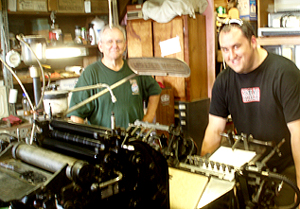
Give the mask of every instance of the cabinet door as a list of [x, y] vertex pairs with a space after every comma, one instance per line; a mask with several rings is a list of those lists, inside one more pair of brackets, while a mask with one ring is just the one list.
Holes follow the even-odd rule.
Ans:
[[153, 57], [153, 53], [152, 34], [152, 21], [150, 20], [145, 21], [143, 20], [128, 20], [126, 28], [127, 34], [128, 53], [128, 57]]
[[[154, 51], [154, 56], [157, 57], [161, 57], [161, 51], [160, 42], [168, 40], [172, 38], [178, 37], [181, 50], [180, 52], [174, 53], [166, 56], [164, 57], [173, 58], [177, 58], [181, 60], [185, 60], [184, 57], [184, 35], [183, 31], [184, 29], [183, 22], [183, 18], [181, 17], [177, 17], [167, 23], [163, 23], [153, 22], [153, 29]], [[173, 87], [174, 89], [174, 94], [175, 98], [180, 98], [185, 99], [186, 97], [185, 78], [179, 77], [162, 77], [158, 76], [156, 77], [157, 81], [161, 82], [167, 87]]]
[[153, 23], [154, 54], [155, 57], [160, 57], [161, 53], [160, 42], [173, 38], [178, 37], [182, 51], [166, 56], [167, 57], [177, 58], [186, 62], [190, 66], [191, 74], [189, 78], [173, 77], [157, 77], [156, 79], [164, 84], [165, 86], [174, 88], [174, 95], [177, 100], [186, 101], [191, 101], [207, 97], [207, 67], [206, 44], [206, 29], [205, 16], [196, 13], [196, 18], [189, 17], [187, 14], [180, 17], [176, 17], [171, 21], [167, 23]]
[[173, 58], [177, 58], [186, 62], [189, 66], [191, 70], [191, 75], [189, 78], [175, 77], [168, 77], [156, 76], [156, 80], [162, 83], [167, 87], [172, 87], [174, 90], [174, 96], [176, 100], [189, 101], [207, 97], [207, 72], [206, 39], [206, 29], [205, 16], [196, 13], [196, 18], [192, 18], [186, 15], [176, 17], [167, 23], [159, 23], [154, 21], [134, 20], [128, 21], [127, 28], [128, 57], [161, 57], [161, 53], [160, 42], [168, 40], [177, 37], [179, 38], [180, 51], [166, 56], [164, 57]]

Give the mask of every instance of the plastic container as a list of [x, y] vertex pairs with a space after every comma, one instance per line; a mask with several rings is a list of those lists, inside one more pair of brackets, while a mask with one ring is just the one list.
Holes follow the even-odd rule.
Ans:
[[38, 63], [35, 57], [31, 51], [32, 49], [41, 63], [45, 63], [46, 61], [46, 52], [47, 42], [45, 38], [43, 36], [39, 35], [30, 35], [28, 36], [24, 36], [23, 38], [26, 43], [30, 46], [31, 50], [22, 42], [21, 43], [21, 54], [23, 62], [28, 66], [35, 65], [39, 64]]
[[94, 24], [90, 23], [89, 25], [88, 34], [88, 40], [91, 46], [92, 45], [96, 45], [96, 36], [94, 28], [93, 29]]
[[28, 116], [31, 115], [31, 109], [28, 99], [27, 100], [26, 96], [24, 92], [22, 95], [23, 96], [22, 100], [22, 104], [24, 113], [23, 112], [24, 116]]
[[82, 44], [83, 42], [82, 43], [81, 27], [77, 25], [75, 27], [75, 39], [74, 40], [75, 44]]
[[61, 91], [45, 91], [44, 96], [43, 102], [44, 106], [44, 109], [47, 114], [50, 115], [50, 112], [53, 116], [55, 115], [59, 115], [67, 111], [68, 107], [68, 91], [64, 91], [60, 90]]
[[91, 23], [95, 25], [93, 26], [96, 36], [96, 44], [98, 44], [99, 40], [99, 33], [105, 25], [105, 24], [104, 20], [103, 20], [96, 16], [91, 22]]

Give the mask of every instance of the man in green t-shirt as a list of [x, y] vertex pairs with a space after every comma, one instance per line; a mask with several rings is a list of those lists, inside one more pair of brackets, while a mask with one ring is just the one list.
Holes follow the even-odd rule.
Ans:
[[[157, 82], [150, 76], [137, 76], [112, 90], [117, 100], [116, 103], [112, 102], [111, 95], [107, 93], [87, 104], [68, 114], [68, 117], [74, 122], [83, 123], [86, 118], [90, 124], [98, 125], [104, 127], [111, 128], [111, 114], [114, 113], [116, 124], [119, 127], [127, 128], [129, 123], [133, 123], [137, 119], [149, 122], [153, 122], [159, 100], [161, 89]], [[98, 47], [104, 58], [86, 67], [82, 74], [78, 80], [76, 87], [80, 87], [102, 83], [110, 86], [133, 73], [123, 58], [123, 54], [126, 48], [126, 34], [124, 29], [120, 26], [105, 26], [101, 31], [99, 35], [100, 39], [98, 43]], [[71, 107], [77, 104], [103, 90], [104, 89], [94, 89], [85, 91], [73, 92], [70, 104]], [[147, 101], [147, 111], [144, 115], [144, 101]]]

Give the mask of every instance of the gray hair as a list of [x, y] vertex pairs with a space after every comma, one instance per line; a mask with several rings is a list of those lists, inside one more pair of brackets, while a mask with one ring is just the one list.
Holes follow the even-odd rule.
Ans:
[[99, 41], [100, 41], [102, 40], [104, 31], [109, 29], [110, 30], [114, 28], [119, 29], [122, 33], [125, 41], [126, 43], [126, 32], [124, 28], [125, 27], [123, 27], [119, 25], [112, 25], [112, 27], [109, 26], [111, 25], [105, 25], [101, 31], [99, 33]]

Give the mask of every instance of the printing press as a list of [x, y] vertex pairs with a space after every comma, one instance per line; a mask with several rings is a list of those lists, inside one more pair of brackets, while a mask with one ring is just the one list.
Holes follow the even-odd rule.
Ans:
[[[22, 138], [9, 135], [9, 139], [0, 137], [0, 207], [7, 207], [15, 209], [42, 209], [121, 208], [219, 208], [274, 208], [274, 198], [280, 191], [282, 184], [286, 184], [296, 191], [296, 203], [283, 208], [296, 208], [299, 203], [300, 192], [296, 185], [285, 177], [269, 171], [265, 164], [273, 154], [280, 154], [281, 143], [264, 142], [245, 135], [238, 136], [231, 133], [221, 134], [229, 142], [227, 146], [222, 146], [210, 156], [201, 157], [196, 154], [200, 151], [192, 138], [184, 136], [180, 126], [153, 124], [137, 121], [126, 129], [115, 126], [113, 113], [111, 118], [112, 128], [107, 128], [96, 126], [69, 122], [65, 117], [54, 115], [50, 106], [48, 113], [41, 118], [34, 114], [32, 120], [31, 138]], [[127, 62], [131, 69], [138, 75], [189, 76], [191, 72], [185, 63], [175, 59], [163, 58], [132, 58]], [[117, 87], [135, 75], [131, 75], [75, 106], [76, 108], [106, 93], [110, 92], [113, 99], [112, 89]], [[161, 131], [167, 134], [156, 134]], [[34, 109], [38, 108], [39, 101]], [[67, 111], [72, 111], [74, 106]]]
[[[2, 146], [6, 147], [0, 154], [0, 198], [2, 206], [10, 205], [10, 208], [112, 208], [116, 207], [129, 208], [272, 208], [274, 204], [274, 198], [279, 191], [280, 186], [284, 183], [292, 187], [297, 195], [297, 202], [284, 208], [295, 208], [299, 203], [299, 191], [296, 185], [285, 177], [268, 171], [265, 165], [266, 161], [273, 155], [279, 153], [281, 144], [275, 145], [270, 142], [263, 142], [250, 137], [227, 134], [223, 134], [224, 137], [233, 139], [233, 146], [222, 146], [209, 157], [202, 157], [195, 155], [196, 151], [192, 139], [185, 139], [178, 127], [151, 124], [137, 121], [125, 130], [121, 128], [110, 129], [86, 125], [80, 125], [65, 120], [55, 119], [34, 121], [38, 127], [34, 137], [34, 143], [30, 145], [21, 140], [11, 138], [10, 142], [2, 141]], [[155, 130], [167, 131], [170, 137], [155, 135]], [[237, 155], [242, 159], [226, 161], [225, 156], [230, 156], [236, 159]], [[266, 147], [272, 147], [271, 153], [265, 153]], [[256, 152], [252, 151], [255, 147]]]

